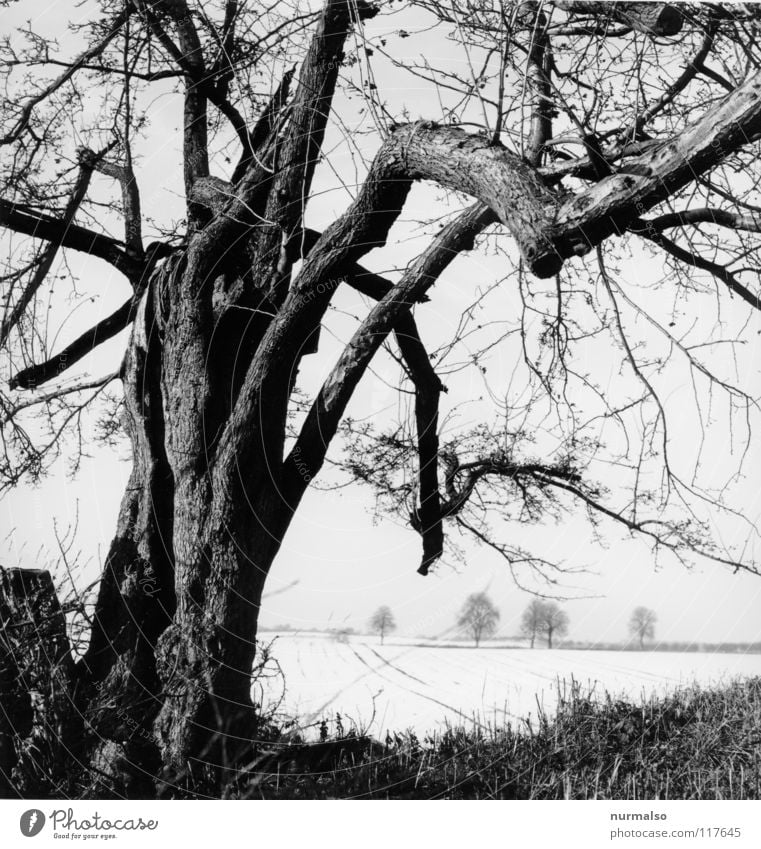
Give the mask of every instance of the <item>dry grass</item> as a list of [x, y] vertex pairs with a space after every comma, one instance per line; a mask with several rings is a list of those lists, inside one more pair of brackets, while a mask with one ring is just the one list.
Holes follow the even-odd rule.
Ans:
[[613, 699], [595, 700], [574, 686], [562, 699], [554, 716], [541, 715], [532, 727], [469, 731], [459, 727], [421, 740], [409, 733], [389, 736], [384, 745], [347, 734], [314, 744], [292, 744], [228, 786], [224, 795], [235, 798], [391, 798], [610, 799], [757, 799], [761, 797], [761, 677], [712, 689], [686, 688], [668, 697], [635, 704]]

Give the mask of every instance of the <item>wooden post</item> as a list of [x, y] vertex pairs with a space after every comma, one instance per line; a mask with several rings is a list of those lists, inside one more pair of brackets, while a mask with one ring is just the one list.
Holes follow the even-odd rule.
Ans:
[[73, 660], [66, 631], [66, 622], [49, 571], [8, 568], [0, 567], [0, 796], [47, 796], [66, 773], [66, 742], [70, 737]]

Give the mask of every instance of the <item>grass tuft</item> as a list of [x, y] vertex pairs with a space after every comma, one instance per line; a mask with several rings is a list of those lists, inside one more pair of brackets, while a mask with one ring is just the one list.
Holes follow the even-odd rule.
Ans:
[[663, 698], [654, 698], [635, 704], [607, 696], [603, 701], [583, 692], [576, 683], [562, 696], [554, 716], [544, 712], [524, 729], [451, 727], [420, 740], [414, 733], [388, 735], [384, 744], [351, 732], [325, 738], [316, 743], [288, 744], [274, 754], [262, 755], [254, 768], [239, 777], [224, 793], [228, 798], [521, 799], [757, 799], [761, 797], [761, 678], [751, 678], [708, 690], [695, 685]]

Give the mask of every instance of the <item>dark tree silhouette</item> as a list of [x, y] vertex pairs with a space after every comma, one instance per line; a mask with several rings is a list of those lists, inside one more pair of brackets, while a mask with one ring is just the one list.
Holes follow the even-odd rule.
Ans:
[[643, 606], [638, 606], [633, 611], [629, 623], [629, 630], [630, 634], [639, 640], [640, 649], [644, 648], [644, 641], [654, 639], [657, 616], [653, 610]]
[[[732, 502], [737, 468], [718, 484], [699, 461], [720, 407], [727, 415], [717, 444], [742, 464], [758, 409], [731, 365], [757, 331], [761, 86], [760, 18], [756, 6], [413, 0], [403, 3], [327, 0], [315, 11], [299, 0], [262, 5], [235, 0], [98, 0], [100, 15], [51, 32], [14, 31], [1, 43], [0, 224], [6, 235], [0, 341], [4, 349], [0, 486], [38, 481], [63, 453], [85, 454], [94, 428], [110, 443], [126, 432], [133, 466], [89, 619], [89, 644], [66, 675], [54, 675], [55, 706], [71, 705], [60, 724], [66, 773], [81, 795], [170, 795], [223, 782], [232, 764], [249, 759], [253, 717], [250, 689], [258, 616], [265, 581], [306, 490], [327, 462], [375, 488], [380, 508], [398, 512], [421, 537], [420, 574], [428, 574], [445, 552], [445, 540], [463, 533], [501, 556], [517, 580], [556, 583], [571, 566], [522, 540], [517, 527], [576, 514], [591, 518], [595, 533], [617, 528], [684, 562], [703, 556], [732, 569], [757, 570], [739, 531], [724, 549], [707, 519], [742, 523], [744, 505]], [[382, 360], [398, 370], [398, 422], [345, 415], [369, 364]], [[674, 382], [694, 388], [696, 444], [685, 462], [672, 438]], [[399, 227], [421, 191], [427, 191], [426, 246], [408, 263]], [[417, 35], [449, 39], [455, 63], [435, 70], [407, 47]], [[488, 281], [484, 264], [462, 265], [475, 249], [499, 259], [502, 278]], [[91, 301], [100, 282], [121, 299], [105, 317]], [[470, 402], [474, 385], [485, 409], [457, 416], [455, 395]], [[39, 775], [23, 791], [38, 798], [58, 787]], [[40, 605], [54, 610], [51, 581], [40, 581]], [[426, 115], [405, 101], [424, 85]], [[626, 273], [631, 255], [659, 271]], [[437, 303], [427, 342], [417, 329]], [[6, 606], [21, 626], [23, 606], [10, 597]], [[10, 574], [2, 590], [10, 596], [22, 583]], [[23, 760], [31, 744], [25, 737], [13, 756]], [[120, 333], [121, 362], [109, 358]]]
[[472, 637], [477, 648], [480, 644], [481, 640], [490, 636], [495, 632], [500, 618], [500, 613], [485, 592], [471, 594], [464, 604], [458, 619], [458, 627], [465, 633]]
[[382, 646], [384, 641], [386, 635], [396, 630], [396, 623], [391, 609], [387, 606], [381, 606], [373, 615], [370, 620], [369, 625], [372, 632], [379, 634]]

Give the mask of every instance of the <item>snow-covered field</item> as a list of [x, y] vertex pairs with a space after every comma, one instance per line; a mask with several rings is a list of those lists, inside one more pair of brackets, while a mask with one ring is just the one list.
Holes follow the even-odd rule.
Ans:
[[[724, 681], [736, 676], [761, 675], [761, 655], [656, 652], [632, 652], [529, 649], [504, 646], [475, 648], [453, 643], [419, 645], [420, 641], [388, 638], [384, 647], [373, 637], [354, 636], [345, 644], [323, 634], [284, 635], [277, 637], [271, 649], [286, 679], [271, 678], [265, 685], [265, 696], [276, 698], [285, 692], [281, 710], [307, 724], [340, 713], [348, 726], [352, 721], [363, 730], [380, 738], [385, 732], [412, 729], [419, 734], [442, 728], [444, 724], [500, 724], [536, 716], [538, 703], [552, 712], [560, 689], [569, 685], [572, 679], [602, 695], [605, 691], [634, 698], [653, 693], [661, 694], [696, 681], [704, 685]], [[264, 643], [274, 638], [272, 634], [259, 635]]]

